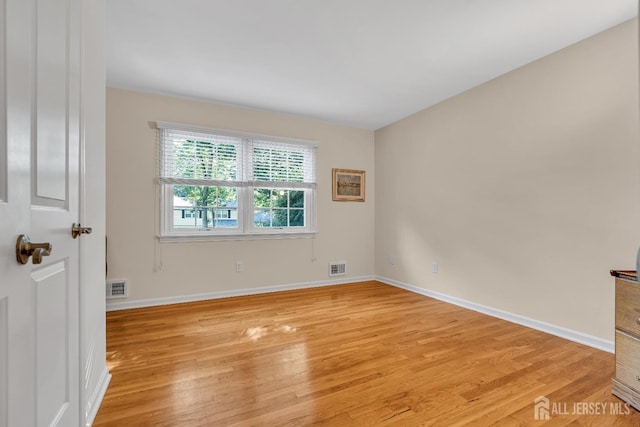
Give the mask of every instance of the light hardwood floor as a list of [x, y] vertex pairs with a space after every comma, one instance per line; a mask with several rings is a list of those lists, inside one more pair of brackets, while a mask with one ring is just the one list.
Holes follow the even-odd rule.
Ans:
[[[545, 395], [550, 401], [551, 418], [546, 425], [640, 426], [640, 413], [627, 407], [609, 392], [614, 370], [613, 355], [543, 333], [376, 282], [361, 283], [113, 312], [107, 314], [107, 344], [108, 364], [113, 377], [94, 426], [309, 426], [362, 426], [545, 425], [534, 418], [534, 399]], [[611, 415], [614, 410], [621, 410], [623, 415]]]

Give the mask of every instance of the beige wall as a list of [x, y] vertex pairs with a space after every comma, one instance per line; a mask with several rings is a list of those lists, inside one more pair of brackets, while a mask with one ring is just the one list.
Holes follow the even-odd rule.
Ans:
[[[613, 279], [608, 275], [611, 268], [635, 269], [635, 252], [640, 240], [638, 120], [638, 68], [637, 21], [633, 20], [496, 79], [376, 132], [376, 272], [379, 276], [606, 339], [613, 340], [614, 298]], [[439, 262], [439, 274], [431, 273], [433, 261]]]
[[[109, 88], [107, 92], [107, 221], [109, 278], [130, 279], [130, 294], [128, 300], [113, 300], [113, 302], [126, 302], [281, 285], [328, 281], [328, 263], [332, 261], [348, 261], [348, 275], [345, 280], [372, 276], [374, 272], [374, 201], [375, 197], [373, 132], [271, 113]], [[156, 138], [155, 121], [167, 121], [292, 138], [311, 140], [319, 142], [317, 167], [318, 179], [318, 236], [314, 239], [304, 239], [171, 243], [158, 244], [156, 240], [158, 209], [154, 181], [156, 174]], [[331, 171], [333, 167], [367, 170], [367, 199], [365, 203], [340, 203], [331, 201]], [[235, 261], [243, 261], [244, 272], [235, 272]]]

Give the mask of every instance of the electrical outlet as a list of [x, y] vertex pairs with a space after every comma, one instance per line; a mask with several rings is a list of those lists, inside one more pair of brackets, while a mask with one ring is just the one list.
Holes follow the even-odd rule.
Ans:
[[389, 257], [389, 264], [391, 265], [395, 265], [396, 261], [396, 260], [395, 256], [391, 255]]
[[240, 261], [236, 261], [236, 272], [238, 272], [238, 273], [243, 271], [244, 267], [243, 268], [243, 263]]
[[438, 263], [434, 261], [432, 264], [432, 272], [433, 274], [437, 274], [438, 272]]

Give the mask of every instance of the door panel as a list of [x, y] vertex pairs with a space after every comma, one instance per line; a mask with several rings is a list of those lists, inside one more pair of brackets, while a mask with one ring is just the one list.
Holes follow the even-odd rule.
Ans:
[[37, 117], [36, 122], [36, 187], [34, 203], [47, 206], [52, 204], [48, 199], [60, 201], [66, 199], [67, 113], [68, 89], [67, 81], [69, 53], [67, 49], [67, 36], [69, 31], [66, 0], [37, 0], [37, 7], [36, 98]]
[[35, 322], [36, 330], [36, 348], [45, 350], [39, 351], [36, 358], [37, 368], [36, 400], [38, 404], [38, 416], [37, 425], [42, 426], [57, 425], [57, 420], [64, 419], [66, 411], [71, 407], [68, 379], [69, 375], [68, 357], [66, 345], [60, 345], [71, 340], [67, 325], [70, 317], [67, 298], [68, 290], [68, 270], [65, 261], [60, 261], [51, 265], [34, 271], [32, 277], [36, 298]]

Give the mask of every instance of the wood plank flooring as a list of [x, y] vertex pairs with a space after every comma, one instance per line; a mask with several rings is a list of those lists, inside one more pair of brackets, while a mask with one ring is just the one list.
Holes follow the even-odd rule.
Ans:
[[[640, 426], [640, 413], [626, 406], [610, 393], [610, 381], [614, 374], [614, 358], [611, 354], [380, 283], [361, 283], [113, 312], [107, 314], [107, 361], [113, 377], [94, 426], [358, 426], [549, 425]], [[549, 399], [550, 419], [545, 423], [534, 419], [534, 400], [541, 395]]]

